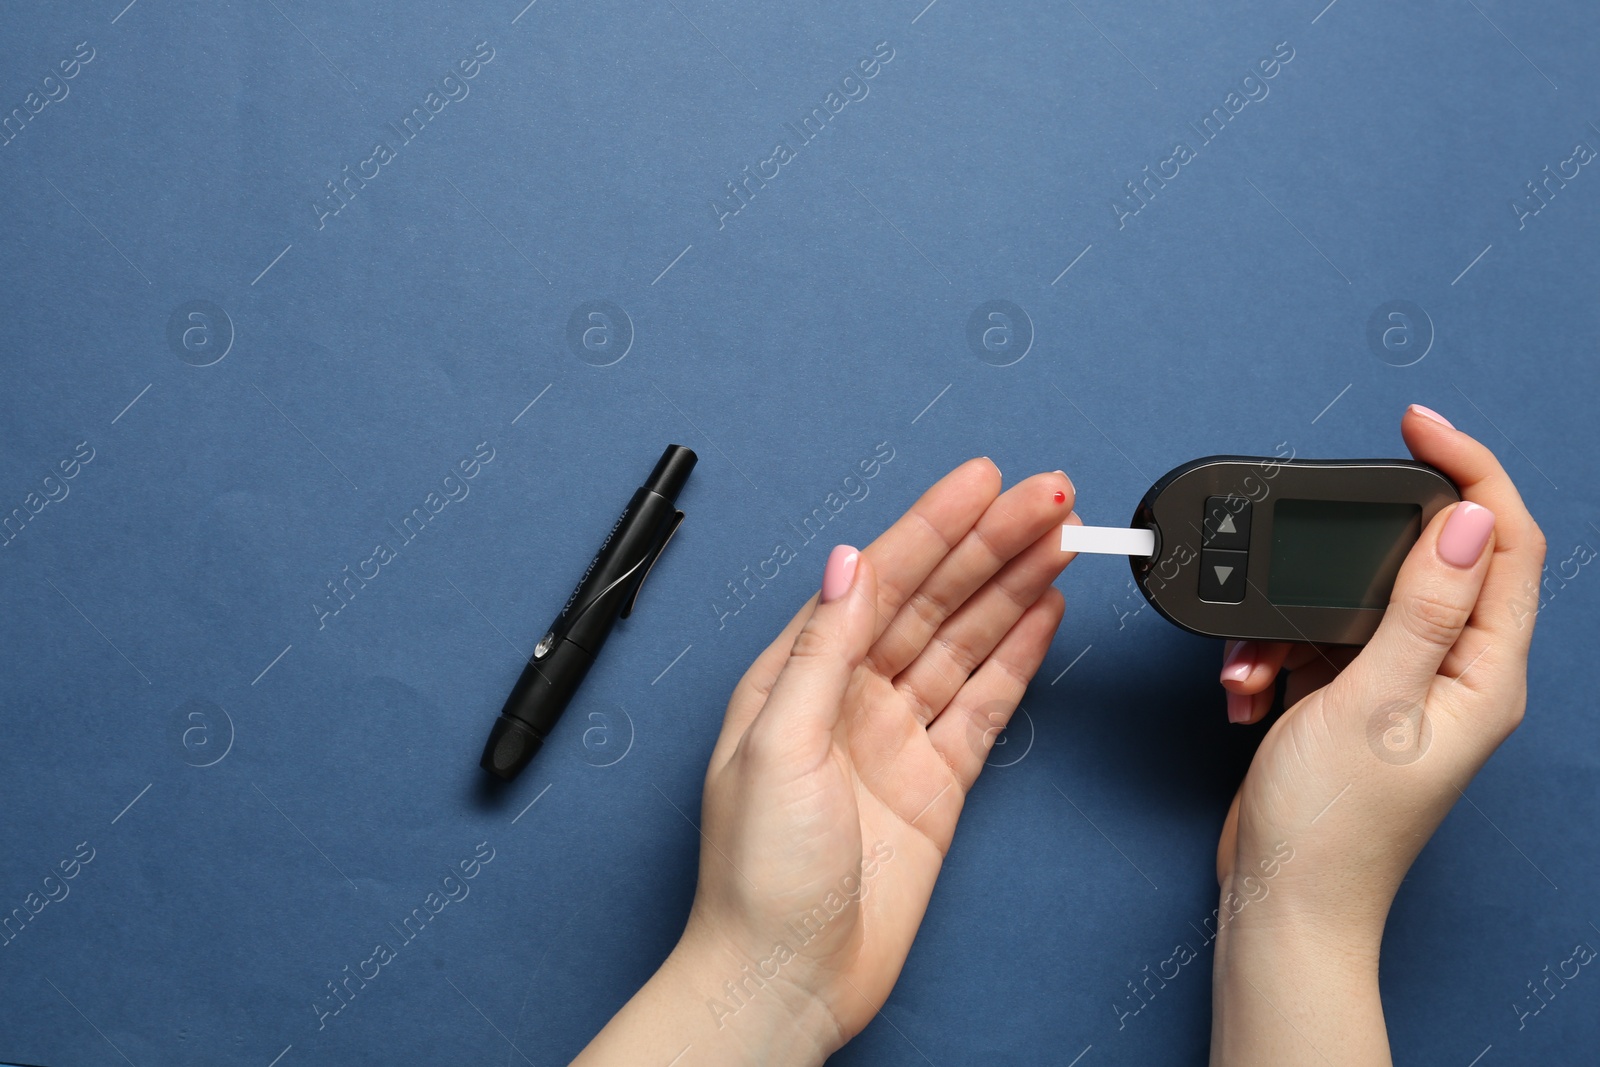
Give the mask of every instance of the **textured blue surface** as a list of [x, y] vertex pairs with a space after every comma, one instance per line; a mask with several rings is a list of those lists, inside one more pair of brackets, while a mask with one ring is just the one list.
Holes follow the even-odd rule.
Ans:
[[[1565, 1062], [1600, 1043], [1600, 978], [1586, 971], [1518, 1029], [1529, 982], [1600, 937], [1600, 728], [1594, 716], [1600, 581], [1595, 421], [1600, 168], [1578, 160], [1600, 146], [1600, 9], [1581, 0], [1180, 4], [901, 2], [743, 8], [692, 0], [343, 3], [100, 0], [10, 7], [0, 17], [0, 191], [4, 202], [0, 508], [0, 626], [5, 663], [0, 911], [30, 916], [0, 949], [0, 1056], [59, 1065], [565, 1062], [648, 974], [677, 936], [692, 890], [700, 778], [730, 685], [817, 581], [829, 544], [870, 539], [938, 475], [969, 455], [991, 454], [1010, 478], [1064, 466], [1088, 522], [1122, 522], [1153, 477], [1204, 453], [1401, 456], [1397, 416], [1410, 400], [1434, 406], [1501, 453], [1552, 543], [1526, 723], [1478, 777], [1411, 873], [1389, 925], [1383, 984], [1397, 1060], [1435, 1064]], [[1215, 908], [1214, 836], [1258, 733], [1225, 726], [1215, 647], [1141, 611], [1124, 563], [1085, 558], [1062, 578], [1069, 614], [995, 766], [978, 784], [905, 973], [879, 1019], [835, 1063], [1201, 1064], [1209, 1031], [1209, 949], [1119, 1029], [1127, 981], [1172, 955]], [[479, 791], [478, 748], [521, 663], [623, 502], [668, 440], [700, 451], [680, 534], [539, 760], [503, 798]], [[356, 998], [320, 1026], [316, 1004], [382, 940], [400, 946]], [[782, 540], [799, 556], [743, 601], [729, 591]], [[847, 502], [808, 545], [793, 527], [834, 493]], [[845, 477], [881, 444], [894, 458], [847, 497]], [[395, 928], [433, 893], [447, 903], [406, 943]], [[328, 593], [348, 568], [372, 575], [346, 604]]]

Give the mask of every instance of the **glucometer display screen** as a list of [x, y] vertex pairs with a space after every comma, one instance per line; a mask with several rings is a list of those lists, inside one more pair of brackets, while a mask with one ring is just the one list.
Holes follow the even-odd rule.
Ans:
[[1297, 499], [1281, 499], [1274, 502], [1271, 558], [1268, 582], [1268, 599], [1277, 604], [1363, 608], [1384, 607], [1403, 559], [1421, 532], [1421, 509], [1417, 504]]

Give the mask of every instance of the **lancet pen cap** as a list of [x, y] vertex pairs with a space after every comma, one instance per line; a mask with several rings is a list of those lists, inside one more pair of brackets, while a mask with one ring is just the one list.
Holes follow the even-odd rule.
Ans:
[[688, 448], [674, 444], [668, 446], [644, 484], [644, 488], [653, 491], [670, 500], [674, 501], [686, 482], [697, 461], [697, 455]]
[[542, 738], [526, 724], [503, 713], [495, 722], [481, 758], [480, 766], [503, 781], [512, 781], [535, 755], [542, 745]]

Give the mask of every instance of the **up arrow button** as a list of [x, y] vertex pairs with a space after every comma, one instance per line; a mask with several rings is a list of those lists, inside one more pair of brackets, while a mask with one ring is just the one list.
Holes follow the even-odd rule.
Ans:
[[1213, 496], [1206, 499], [1203, 520], [1203, 547], [1246, 551], [1249, 547], [1252, 505], [1250, 501], [1238, 496]]

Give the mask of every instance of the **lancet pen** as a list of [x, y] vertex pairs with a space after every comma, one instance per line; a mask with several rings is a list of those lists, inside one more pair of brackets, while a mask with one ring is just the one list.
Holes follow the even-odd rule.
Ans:
[[578, 689], [619, 617], [630, 616], [643, 582], [684, 517], [675, 502], [698, 458], [685, 446], [669, 445], [642, 486], [635, 492], [547, 633], [540, 639], [493, 726], [479, 764], [496, 777], [510, 782], [532, 759]]

